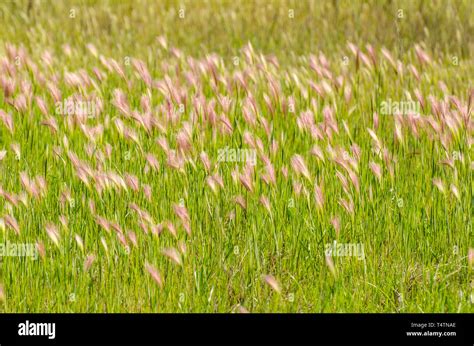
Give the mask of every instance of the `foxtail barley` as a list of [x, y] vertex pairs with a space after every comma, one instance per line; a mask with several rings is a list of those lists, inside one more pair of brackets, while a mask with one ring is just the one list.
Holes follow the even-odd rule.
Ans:
[[274, 276], [270, 275], [265, 275], [264, 278], [265, 283], [273, 290], [278, 293], [281, 293], [281, 287], [280, 285]]

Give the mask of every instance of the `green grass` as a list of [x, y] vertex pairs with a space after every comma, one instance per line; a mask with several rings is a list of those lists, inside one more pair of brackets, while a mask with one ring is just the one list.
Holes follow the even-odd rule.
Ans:
[[[7, 152], [0, 165], [1, 242], [44, 244], [45, 257], [1, 257], [0, 312], [232, 312], [242, 308], [255, 312], [474, 312], [474, 276], [467, 256], [474, 246], [472, 221], [474, 204], [473, 156], [474, 124], [471, 116], [464, 123], [449, 97], [456, 96], [465, 107], [472, 92], [474, 19], [473, 3], [466, 1], [397, 1], [358, 3], [347, 1], [281, 1], [235, 1], [82, 2], [8, 2], [0, 4], [0, 21], [5, 24], [0, 36], [0, 80], [16, 80], [13, 99], [28, 93], [20, 81], [31, 83], [31, 99], [24, 110], [14, 108], [0, 84], [0, 109], [13, 116], [13, 134], [0, 121], [0, 149]], [[414, 133], [407, 123], [402, 126], [402, 140], [395, 140], [395, 115], [381, 113], [382, 101], [407, 101], [407, 93], [414, 97], [417, 88], [427, 102], [420, 121], [431, 116], [442, 128], [438, 134], [427, 122]], [[217, 162], [218, 151], [226, 147], [252, 149], [243, 137], [247, 131], [264, 145], [257, 158], [252, 192], [231, 176], [236, 166], [242, 172], [243, 162]], [[47, 82], [56, 84], [63, 100], [73, 94], [99, 97], [104, 105], [101, 113], [83, 122], [86, 128], [70, 123], [75, 117], [58, 114]], [[89, 186], [80, 180], [67, 152], [73, 153], [95, 171], [136, 175], [140, 189], [110, 188], [100, 193], [91, 177]], [[165, 137], [171, 149], [177, 149], [177, 138], [187, 124], [192, 124], [191, 145], [182, 171], [167, 166], [167, 156], [156, 140]], [[125, 92], [131, 108], [143, 116], [142, 95], [149, 95], [156, 124], [148, 131], [137, 121], [123, 115], [113, 102], [115, 88]], [[324, 124], [323, 108], [332, 107], [339, 132], [319, 140], [298, 126], [298, 117], [310, 110], [315, 124]], [[179, 112], [180, 104], [155, 85], [149, 89], [128, 59], [143, 59], [154, 81], [169, 80], [184, 92], [184, 112]], [[325, 257], [325, 246], [334, 242], [363, 245], [365, 258], [333, 256], [334, 274]], [[359, 193], [351, 182], [347, 171], [330, 158], [331, 146], [340, 158], [356, 158], [350, 147], [356, 143], [362, 150], [356, 173], [360, 181]], [[150, 213], [154, 225], [172, 222], [177, 228], [176, 238], [166, 228], [158, 235], [143, 231], [131, 202]], [[112, 230], [108, 233], [95, 222], [95, 214], [120, 225], [126, 237], [128, 231], [136, 233], [137, 247], [128, 239], [129, 253]], [[217, 118], [225, 114], [234, 129], [231, 134], [222, 133], [222, 122], [205, 122], [195, 99], [201, 94]], [[29, 195], [20, 180], [20, 173], [46, 178], [47, 190], [38, 198]], [[353, 42], [368, 56], [365, 44], [371, 44], [377, 52], [377, 66], [367, 66], [353, 55], [346, 42]], [[211, 174], [220, 174], [225, 185], [214, 192], [206, 182], [209, 175], [199, 157], [204, 150], [212, 163]], [[100, 55], [115, 59], [124, 71], [126, 80], [107, 68], [85, 46], [93, 42]], [[249, 94], [256, 100], [259, 121], [253, 127], [245, 119], [242, 105]], [[321, 76], [309, 66], [321, 52], [328, 58], [333, 79]], [[83, 69], [95, 83], [78, 87], [68, 84], [63, 75]], [[46, 119], [33, 97], [42, 96], [58, 126], [57, 132], [42, 124]], [[192, 233], [188, 236], [172, 206], [182, 203], [188, 210]], [[296, 154], [302, 155], [311, 175], [308, 180], [293, 170], [291, 159]], [[265, 162], [262, 155], [269, 158], [276, 172], [276, 183], [268, 185], [262, 179]], [[380, 52], [385, 46], [403, 66], [403, 73], [397, 73]], [[391, 158], [386, 161], [376, 149], [367, 129], [373, 129]], [[114, 122], [119, 119], [137, 134], [136, 142], [122, 135]], [[182, 265], [174, 264], [162, 251], [173, 247], [181, 253]], [[45, 230], [48, 223], [56, 224], [61, 238], [56, 246]], [[323, 182], [324, 206], [318, 209], [313, 184]], [[28, 59], [8, 55], [7, 43], [24, 48]], [[421, 64], [414, 51], [418, 43], [431, 58], [432, 64]], [[146, 153], [153, 153], [159, 161], [158, 170], [146, 170]], [[147, 262], [159, 271], [164, 285], [158, 285], [144, 267]], [[446, 110], [437, 116], [428, 96], [440, 102], [446, 100]], [[329, 84], [333, 92], [321, 97], [311, 85]], [[381, 165], [382, 177], [379, 182], [369, 168], [370, 161]], [[9, 214], [19, 222], [20, 234], [5, 224]], [[222, 94], [233, 99], [228, 113], [218, 101]], [[233, 80], [237, 72], [247, 76], [248, 90]], [[217, 57], [216, 82], [208, 62], [211, 52]], [[353, 199], [354, 213], [346, 212], [339, 199]], [[47, 66], [41, 59], [46, 48], [53, 54], [52, 66]], [[451, 131], [444, 115], [460, 120], [457, 130]], [[87, 136], [87, 127], [103, 126], [103, 134]], [[338, 170], [349, 180], [347, 192], [335, 175]], [[323, 150], [324, 162], [310, 153], [315, 144]], [[294, 113], [284, 109], [283, 102], [294, 97]], [[273, 289], [265, 280], [266, 274], [274, 277], [280, 289]], [[241, 194], [247, 203], [246, 211], [233, 201]], [[272, 208], [269, 213], [258, 200], [266, 195]], [[447, 190], [443, 194], [432, 182], [439, 177]], [[93, 72], [97, 67], [107, 76], [101, 83]], [[372, 113], [379, 112], [379, 128], [374, 130]], [[151, 202], [143, 192], [144, 183], [152, 188]], [[330, 224], [334, 216], [340, 218], [340, 232]], [[88, 271], [84, 266], [89, 254], [96, 257]], [[169, 47], [165, 50], [156, 38], [165, 36]], [[16, 206], [5, 197], [5, 193], [19, 197]], [[248, 41], [254, 46], [250, 61], [246, 55]], [[419, 81], [408, 68], [412, 64], [420, 74]], [[346, 86], [353, 92], [349, 101], [343, 96]], [[169, 104], [176, 120], [167, 122]], [[337, 76], [343, 77], [344, 86], [335, 88]], [[3, 66], [10, 64], [16, 69], [11, 76]], [[20, 158], [11, 147], [14, 142], [20, 146]], [[198, 79], [194, 87], [188, 80], [189, 73]], [[270, 80], [280, 85], [275, 97]], [[180, 6], [186, 7], [185, 18], [179, 19]], [[450, 189], [451, 183], [459, 189], [459, 199]], [[84, 250], [78, 245], [75, 234], [83, 238]], [[68, 220], [67, 228], [60, 225], [61, 214]], [[453, 158], [453, 168], [439, 163]], [[295, 18], [288, 18], [288, 9], [295, 9]], [[301, 184], [301, 194], [295, 193], [294, 184]], [[398, 9], [404, 9], [404, 18], [397, 18]], [[70, 44], [70, 55], [66, 54], [63, 44]], [[273, 141], [279, 143], [276, 152], [271, 151]], [[106, 154], [108, 144], [113, 149], [109, 158]], [[274, 114], [264, 99], [270, 98]], [[71, 8], [76, 10], [74, 19], [69, 17]], [[177, 58], [171, 47], [181, 50]], [[27, 60], [37, 64], [39, 74]], [[63, 196], [68, 188], [71, 200]], [[202, 64], [203, 72], [192, 66]], [[275, 56], [279, 66], [270, 63]], [[281, 168], [288, 168], [287, 179]]]

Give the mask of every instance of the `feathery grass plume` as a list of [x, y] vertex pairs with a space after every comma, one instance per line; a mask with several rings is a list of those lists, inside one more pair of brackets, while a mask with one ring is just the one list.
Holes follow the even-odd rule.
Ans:
[[239, 178], [240, 174], [238, 166], [236, 166], [231, 172], [232, 182], [233, 180], [234, 184], [237, 184], [239, 182]]
[[150, 225], [151, 232], [154, 236], [158, 236], [162, 233], [164, 229], [164, 225], [162, 224], [156, 224], [158, 225], [152, 224], [154, 225]]
[[346, 121], [344, 119], [342, 122], [344, 129], [345, 133], [346, 133], [348, 138], [352, 139], [351, 133], [348, 125]]
[[162, 250], [163, 255], [164, 255], [170, 259], [171, 261], [180, 266], [182, 266], [182, 261], [180, 253], [174, 248], [166, 248]]
[[271, 213], [271, 207], [269, 199], [265, 196], [263, 194], [259, 199], [259, 201], [264, 207], [268, 212], [270, 215]]
[[270, 275], [265, 275], [264, 278], [265, 283], [273, 290], [278, 293], [280, 294], [282, 290], [280, 285], [274, 276]]
[[254, 187], [253, 182], [253, 171], [250, 166], [246, 166], [243, 171], [242, 174], [239, 175], [239, 179], [241, 183], [249, 192], [253, 192]]
[[247, 205], [246, 201], [243, 196], [239, 195], [234, 198], [235, 203], [237, 203], [241, 208], [245, 210], [247, 209]]
[[[362, 153], [361, 149], [357, 143], [353, 143], [350, 148], [353, 155], [357, 161], [358, 163], [361, 159], [361, 153]], [[355, 167], [354, 168], [357, 172], [357, 168]]]
[[123, 234], [123, 231], [121, 226], [116, 222], [110, 222], [110, 225], [113, 230], [117, 233], [119, 234]]
[[96, 208], [94, 200], [93, 200], [89, 198], [88, 201], [88, 206], [89, 210], [93, 216], [94, 215], [96, 214]]
[[338, 170], [336, 170], [336, 176], [339, 180], [341, 183], [344, 190], [346, 194], [349, 194], [350, 192], [349, 184], [347, 178]]
[[209, 158], [206, 152], [202, 151], [200, 155], [201, 162], [202, 162], [207, 173], [210, 173], [211, 169], [211, 163]]
[[136, 235], [133, 231], [128, 231], [127, 234], [128, 239], [129, 239], [134, 247], [138, 247], [138, 243]]
[[152, 78], [149, 71], [144, 62], [138, 59], [132, 59], [132, 64], [135, 70], [139, 75], [140, 77], [149, 88], [152, 86]]
[[250, 103], [248, 96], [247, 98], [245, 98], [243, 102], [242, 113], [244, 119], [247, 124], [251, 127], [255, 127], [257, 123], [256, 110], [254, 110], [252, 106], [250, 106], [251, 101]]
[[14, 79], [10, 78], [0, 78], [0, 86], [3, 90], [4, 96], [6, 100], [10, 100], [16, 88], [16, 82]]
[[178, 237], [177, 236], [177, 233], [176, 229], [174, 225], [171, 221], [165, 221], [164, 223], [169, 232], [171, 233], [174, 238]]
[[0, 302], [4, 302], [5, 300], [5, 291], [3, 285], [4, 284], [0, 284]]
[[142, 221], [139, 221], [138, 224], [140, 228], [143, 232], [144, 234], [148, 234], [148, 233], [152, 227], [155, 225], [151, 224], [148, 224]]
[[55, 158], [59, 160], [60, 159], [64, 164], [65, 162], [62, 156], [63, 151], [62, 147], [57, 146], [53, 146], [53, 153], [55, 156]]
[[123, 247], [125, 250], [128, 255], [130, 251], [130, 248], [127, 239], [122, 231], [118, 232], [117, 230], [116, 235], [120, 243]]
[[140, 146], [140, 142], [139, 135], [135, 130], [135, 129], [128, 127], [124, 127], [123, 130], [123, 135], [125, 139], [133, 142], [139, 146]]
[[330, 221], [332, 225], [333, 226], [336, 233], [336, 236], [338, 236], [340, 232], [341, 225], [340, 221], [340, 217], [338, 216], [333, 216], [335, 217], [331, 218], [331, 221]]
[[75, 238], [76, 242], [81, 250], [82, 251], [84, 251], [84, 243], [81, 237], [77, 234], [75, 234]]
[[35, 247], [41, 258], [44, 259], [46, 254], [45, 247], [43, 243], [44, 242], [39, 241], [37, 243], [36, 241]]
[[209, 176], [206, 178], [206, 182], [213, 192], [216, 193], [218, 192], [218, 188], [224, 188], [224, 186], [223, 181], [221, 177], [217, 172], [216, 174]]
[[334, 163], [335, 163], [342, 168], [347, 172], [351, 171], [350, 170], [349, 164], [349, 160], [343, 156], [339, 153], [335, 154], [338, 155], [333, 159]]
[[90, 43], [89, 43], [85, 45], [87, 46], [86, 47], [91, 54], [96, 58], [98, 57], [98, 51], [94, 44]]
[[39, 189], [34, 181], [29, 178], [26, 172], [20, 172], [20, 182], [23, 187], [27, 192], [30, 195], [36, 198], [38, 198], [40, 193]]
[[381, 50], [381, 52], [384, 57], [398, 74], [399, 71], [398, 70], [397, 62], [396, 64], [395, 60], [388, 49], [384, 47], [382, 47]]
[[246, 130], [245, 132], [244, 130], [243, 139], [244, 143], [248, 145], [250, 148], [255, 149], [256, 147], [255, 139], [254, 138], [253, 134]]
[[308, 169], [304, 160], [302, 156], [298, 154], [295, 154], [291, 159], [291, 164], [292, 168], [297, 175], [302, 175], [311, 182], [311, 177]]
[[[428, 98], [431, 108], [433, 114], [437, 120], [442, 122], [443, 121], [442, 116], [445, 112], [445, 108], [444, 110], [443, 107], [444, 103], [440, 100], [436, 99], [436, 97], [432, 95], [429, 95]], [[446, 86], [444, 84], [443, 89], [443, 90], [447, 95], [449, 92]]]
[[359, 173], [359, 168], [360, 154], [360, 149], [357, 144], [353, 144], [352, 146], [351, 144], [351, 152], [352, 152], [354, 157], [353, 157], [349, 155], [346, 159], [347, 162], [351, 168], [351, 170], [353, 170], [356, 172], [354, 173]]
[[181, 254], [185, 255], [187, 251], [187, 247], [185, 242], [184, 241], [180, 241], [178, 244], [179, 252], [180, 250]]
[[233, 101], [230, 97], [223, 95], [219, 94], [217, 97], [218, 101], [221, 106], [224, 113], [228, 114]]
[[145, 196], [149, 203], [150, 202], [152, 201], [152, 187], [150, 185], [146, 184], [142, 184], [143, 191]]
[[4, 191], [0, 191], [0, 195], [5, 198], [8, 203], [6, 203], [6, 208], [10, 210], [12, 205], [16, 207], [18, 206], [18, 203], [19, 199], [15, 194], [11, 194]]
[[320, 184], [319, 185], [316, 181], [314, 185], [315, 198], [316, 204], [319, 209], [323, 209], [324, 207], [324, 197], [322, 180]]
[[238, 312], [240, 313], [245, 313], [243, 314], [248, 313], [250, 312], [243, 306], [239, 304], [238, 307]]
[[403, 138], [402, 131], [401, 127], [402, 127], [400, 118], [401, 116], [402, 115], [397, 115], [395, 118], [394, 134], [396, 142], [401, 143], [403, 143]]
[[303, 185], [302, 183], [298, 181], [294, 181], [293, 184], [293, 190], [296, 196], [299, 197], [301, 194], [303, 189]]
[[415, 47], [414, 45], [416, 55], [421, 65], [427, 65], [425, 64], [431, 65], [432, 61], [432, 60], [428, 54], [423, 50], [419, 44], [415, 44]]
[[26, 193], [24, 192], [22, 192], [17, 196], [17, 200], [22, 203], [25, 207], [28, 207], [28, 197]]
[[190, 220], [189, 214], [186, 208], [187, 207], [182, 206], [178, 204], [173, 204], [173, 208], [175, 213], [181, 221], [185, 221], [189, 222]]
[[326, 148], [326, 151], [328, 155], [329, 159], [342, 166], [343, 168], [345, 165], [345, 161], [340, 159], [339, 157], [340, 155], [331, 145], [329, 142]]
[[339, 200], [339, 204], [345, 209], [347, 213], [352, 214], [354, 214], [354, 204], [351, 198], [350, 197], [347, 199], [340, 198]]
[[422, 93], [421, 92], [417, 87], [414, 91], [414, 94], [417, 100], [421, 106], [424, 111], [425, 111], [426, 105], [425, 100]]
[[130, 117], [131, 115], [131, 110], [126, 96], [124, 92], [123, 91], [119, 89], [115, 89], [113, 93], [113, 99], [112, 104], [126, 117]]
[[174, 150], [170, 150], [167, 155], [167, 165], [172, 168], [176, 170], [184, 172], [185, 161], [183, 156], [179, 153], [178, 153]]
[[152, 278], [161, 289], [163, 286], [163, 280], [161, 275], [159, 271], [153, 266], [147, 262], [145, 264], [145, 268]]
[[311, 150], [310, 153], [314, 156], [316, 156], [319, 160], [323, 162], [325, 161], [324, 154], [322, 150], [318, 145], [314, 145]]
[[140, 208], [134, 203], [130, 203], [129, 205], [130, 209], [134, 210], [137, 213], [141, 220], [143, 220], [150, 224], [154, 223], [153, 219], [149, 213], [145, 210]]
[[188, 235], [191, 235], [190, 219], [189, 214], [186, 208], [186, 207], [176, 204], [174, 204], [173, 207], [175, 213], [181, 221], [184, 228]]
[[270, 163], [269, 163], [264, 166], [264, 171], [261, 175], [262, 180], [268, 185], [275, 185], [276, 183], [276, 176], [274, 168], [272, 164]]
[[327, 255], [325, 257], [325, 261], [328, 268], [332, 275], [335, 277], [337, 276], [336, 273], [336, 271], [332, 257], [333, 256]]
[[439, 178], [434, 178], [433, 177], [432, 182], [437, 188], [440, 192], [444, 194], [445, 192], [445, 187], [443, 181]]
[[109, 251], [108, 246], [105, 238], [103, 237], [100, 238], [100, 239], [102, 247], [103, 247], [106, 254], [108, 257], [108, 253]]
[[367, 130], [369, 134], [373, 141], [374, 146], [376, 151], [379, 152], [382, 148], [382, 144], [381, 142], [374, 131], [372, 129], [368, 128], [367, 129]]
[[414, 114], [408, 114], [407, 117], [408, 121], [408, 125], [411, 131], [411, 132], [415, 138], [419, 138], [420, 135], [419, 130], [420, 125], [421, 121], [419, 116]]
[[359, 55], [360, 59], [364, 64], [367, 68], [371, 69], [373, 67], [373, 63], [371, 59], [365, 54], [361, 51], [359, 51]]
[[60, 103], [62, 100], [62, 94], [59, 88], [52, 82], [48, 82], [47, 87], [48, 90], [51, 96], [56, 104]]
[[34, 183], [37, 188], [38, 188], [40, 197], [41, 196], [44, 196], [46, 193], [47, 189], [47, 185], [46, 180], [43, 176], [37, 175], [34, 179]]
[[24, 170], [23, 172], [20, 172], [20, 182], [23, 187], [29, 194], [33, 194], [33, 189], [35, 188], [32, 183], [27, 174]]
[[468, 255], [468, 263], [470, 267], [474, 265], [474, 248], [469, 248]]
[[48, 237], [52, 240], [55, 245], [59, 247], [60, 235], [57, 226], [50, 222], [48, 222], [45, 227]]
[[2, 161], [5, 157], [7, 153], [7, 151], [5, 150], [0, 150], [0, 161]]
[[332, 136], [332, 132], [336, 133], [337, 135], [339, 132], [339, 128], [338, 130], [337, 122], [335, 117], [335, 113], [332, 107], [330, 106], [325, 106], [323, 109], [324, 125], [326, 132], [326, 133], [330, 140]]
[[413, 65], [411, 63], [408, 67], [408, 68], [417, 81], [420, 82], [421, 76], [419, 72], [418, 73], [418, 69]]
[[7, 226], [11, 229], [18, 235], [20, 235], [20, 229], [17, 221], [13, 216], [9, 215], [5, 215], [3, 219], [6, 226]]
[[344, 100], [346, 104], [349, 104], [352, 98], [352, 89], [350, 85], [346, 85], [344, 88]]
[[366, 46], [365, 46], [370, 58], [372, 63], [374, 67], [377, 67], [377, 55], [375, 51], [375, 50], [371, 44], [366, 44]]
[[26, 98], [24, 94], [19, 94], [14, 100], [13, 105], [17, 112], [22, 113], [26, 112], [26, 111], [28, 107]]
[[360, 183], [359, 178], [355, 172], [349, 169], [346, 171], [348, 171], [349, 177], [351, 181], [357, 192], [358, 194], [360, 190]]
[[108, 233], [110, 233], [111, 229], [111, 225], [110, 222], [103, 217], [96, 215], [95, 218], [95, 222], [101, 227]]
[[452, 193], [456, 198], [456, 199], [460, 200], [460, 194], [458, 189], [455, 184], [451, 184], [450, 187], [450, 189]]
[[147, 114], [151, 113], [152, 109], [151, 102], [151, 97], [150, 93], [148, 94], [143, 94], [140, 99], [140, 105], [144, 113]]
[[454, 159], [447, 159], [439, 161], [439, 164], [448, 166], [449, 167], [454, 170], [455, 168]]
[[191, 139], [192, 134], [192, 130], [191, 126], [187, 123], [188, 125], [187, 127], [180, 130], [176, 136], [176, 142], [178, 150], [181, 154], [187, 153], [191, 150], [192, 146]]
[[158, 171], [159, 167], [159, 163], [156, 157], [151, 153], [147, 153], [145, 156], [147, 163], [153, 170]]
[[379, 125], [379, 117], [377, 112], [374, 112], [373, 115], [373, 129], [376, 130], [378, 129]]
[[382, 176], [382, 171], [381, 166], [376, 163], [372, 161], [369, 164], [369, 166], [372, 172], [377, 179], [381, 182]]
[[13, 134], [14, 130], [14, 126], [13, 119], [12, 115], [0, 109], [0, 119], [11, 134]]
[[123, 69], [115, 59], [111, 58], [108, 59], [109, 63], [115, 73], [117, 73], [122, 79], [126, 80], [126, 77]]
[[158, 35], [157, 40], [161, 46], [164, 50], [168, 50], [168, 46], [166, 38], [163, 36], [159, 36]]
[[105, 155], [109, 160], [112, 156], [112, 152], [113, 148], [111, 144], [110, 146], [110, 143], [105, 143]]
[[21, 155], [20, 146], [18, 143], [13, 143], [12, 145], [11, 143], [11, 148], [13, 151], [15, 155], [17, 160], [19, 160], [21, 159]]
[[139, 187], [139, 182], [138, 178], [134, 175], [130, 174], [126, 173], [128, 174], [125, 174], [125, 181], [127, 186], [131, 189], [136, 192], [139, 191], [140, 185]]
[[219, 118], [220, 122], [222, 125], [220, 128], [221, 133], [225, 135], [231, 135], [233, 132], [233, 127], [231, 121], [225, 115], [221, 115]]
[[310, 111], [305, 111], [307, 112], [302, 112], [298, 118], [297, 119], [297, 125], [300, 130], [310, 130], [315, 126], [314, 117], [313, 113]]
[[93, 254], [89, 254], [86, 259], [84, 263], [84, 271], [89, 271], [89, 270], [92, 266], [92, 265], [95, 261], [96, 260], [96, 256]]

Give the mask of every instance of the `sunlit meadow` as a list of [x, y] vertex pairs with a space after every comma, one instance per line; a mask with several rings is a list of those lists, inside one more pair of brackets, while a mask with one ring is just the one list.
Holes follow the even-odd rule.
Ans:
[[474, 85], [474, 3], [470, 1], [241, 1], [23, 1], [2, 1], [0, 11], [0, 312], [474, 312], [474, 246], [472, 221], [474, 204]]

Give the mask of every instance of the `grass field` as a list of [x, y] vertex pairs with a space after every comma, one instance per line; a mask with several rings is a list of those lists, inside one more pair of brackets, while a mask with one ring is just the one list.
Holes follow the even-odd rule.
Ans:
[[474, 241], [473, 237], [474, 181], [474, 85], [474, 3], [470, 1], [240, 1], [60, 1], [33, 1], [0, 2], [0, 245], [0, 312], [474, 312]]

